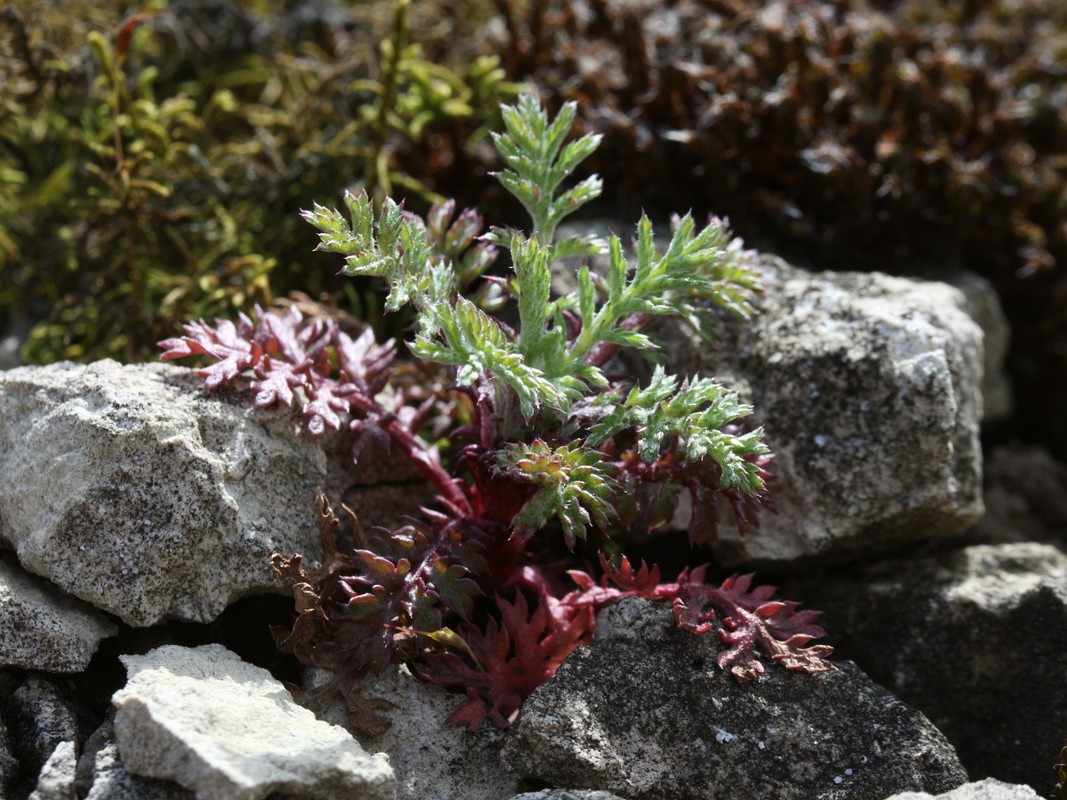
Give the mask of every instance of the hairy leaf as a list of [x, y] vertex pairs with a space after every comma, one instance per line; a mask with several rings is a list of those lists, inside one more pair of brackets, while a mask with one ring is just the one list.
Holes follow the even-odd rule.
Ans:
[[607, 527], [609, 517], [613, 514], [612, 503], [615, 485], [611, 477], [614, 468], [596, 451], [583, 448], [578, 444], [560, 446], [553, 449], [543, 440], [538, 439], [528, 445], [514, 444], [497, 453], [497, 470], [515, 480], [539, 487], [512, 522], [515, 533], [529, 538], [553, 516], [557, 516], [561, 522], [567, 547], [573, 550], [577, 538], [585, 539], [587, 525], [593, 520], [602, 529]]

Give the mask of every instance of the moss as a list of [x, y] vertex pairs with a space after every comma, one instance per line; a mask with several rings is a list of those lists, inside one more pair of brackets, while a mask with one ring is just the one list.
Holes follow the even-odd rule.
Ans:
[[[438, 196], [434, 185], [451, 164], [466, 157], [456, 152], [496, 118], [498, 103], [515, 93], [492, 57], [436, 65], [423, 57], [419, 40], [430, 22], [423, 11], [413, 20], [393, 18], [394, 3], [373, 3], [354, 11], [328, 3], [286, 5], [261, 3], [257, 12], [225, 0], [177, 3], [163, 15], [161, 2], [135, 10], [145, 16], [122, 30], [129, 8], [93, 0], [62, 6], [20, 3], [0, 13], [0, 72], [5, 84], [0, 131], [0, 324], [21, 313], [34, 324], [21, 356], [31, 363], [111, 357], [130, 362], [151, 357], [155, 344], [189, 319], [227, 317], [299, 287], [313, 295], [339, 287], [328, 267], [303, 265], [314, 244], [297, 213], [317, 196], [333, 196], [352, 183], [405, 196], [416, 209]], [[437, 159], [406, 159], [411, 150], [437, 152]], [[359, 304], [361, 292], [348, 288], [349, 301]]]

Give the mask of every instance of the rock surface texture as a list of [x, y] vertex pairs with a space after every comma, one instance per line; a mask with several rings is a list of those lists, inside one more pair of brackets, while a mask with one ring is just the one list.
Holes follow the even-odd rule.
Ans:
[[86, 668], [101, 639], [115, 635], [118, 629], [105, 616], [83, 603], [63, 594], [48, 582], [30, 575], [15, 565], [0, 560], [0, 666], [39, 670], [56, 673], [80, 672]]
[[58, 745], [42, 768], [36, 787], [30, 795], [29, 800], [75, 800], [76, 744], [72, 741], [66, 741]]
[[825, 621], [841, 654], [853, 659], [875, 680], [926, 714], [953, 743], [972, 778], [991, 777], [1045, 789], [1055, 781], [1050, 765], [1067, 731], [1067, 554], [1054, 547], [1034, 542], [998, 545], [976, 545], [941, 555], [891, 560], [815, 582], [810, 588], [798, 583], [788, 590], [801, 592], [826, 611]]
[[[980, 430], [984, 375], [1000, 375], [1006, 334], [998, 323], [1003, 314], [988, 308], [989, 294], [961, 276], [966, 292], [944, 283], [860, 272], [809, 272], [770, 255], [761, 257], [767, 292], [751, 322], [721, 315], [717, 342], [710, 347], [679, 323], [662, 326], [657, 332], [674, 373], [707, 375], [736, 390], [755, 410], [750, 423], [764, 426], [775, 457], [773, 494], [778, 513], [763, 518], [760, 535], [741, 536], [725, 524], [715, 553], [726, 565], [783, 565], [800, 559], [845, 561], [932, 539], [948, 539], [961, 533], [982, 514]], [[560, 235], [605, 234], [613, 230], [625, 239], [631, 227], [595, 221], [561, 226]], [[990, 384], [990, 402], [1003, 409], [1003, 380]], [[989, 363], [977, 318], [990, 330]], [[558, 289], [565, 289], [569, 278], [561, 273], [553, 278]], [[607, 268], [593, 261], [592, 270]]]
[[[447, 723], [447, 718], [455, 709], [458, 697], [441, 687], [415, 679], [407, 669], [391, 667], [383, 675], [365, 680], [364, 698], [391, 704], [383, 712], [391, 722], [389, 729], [377, 736], [361, 739], [366, 748], [387, 753], [396, 772], [396, 800], [464, 800], [469, 797], [490, 800], [504, 800], [514, 794], [517, 776], [500, 762], [501, 731], [491, 725], [485, 725], [473, 734], [462, 726]], [[322, 720], [350, 729], [344, 702], [337, 698], [318, 714]], [[307, 686], [312, 689], [328, 681], [332, 674], [324, 670], [313, 670], [308, 674]]]
[[35, 776], [51, 758], [56, 749], [65, 742], [82, 743], [88, 734], [79, 718], [84, 718], [84, 710], [80, 715], [77, 703], [48, 676], [38, 673], [30, 673], [10, 695], [3, 709], [13, 749], [28, 776]]
[[393, 772], [385, 756], [367, 754], [345, 730], [319, 721], [307, 710], [295, 704], [287, 690], [264, 669], [249, 665], [221, 646], [211, 645], [195, 648], [161, 647], [146, 655], [122, 657], [131, 675], [125, 688], [114, 695], [116, 740], [125, 769], [134, 774], [172, 780], [211, 800], [258, 800], [276, 792], [287, 797], [303, 797], [321, 800], [389, 800], [395, 796]]
[[504, 745], [503, 759], [520, 775], [571, 787], [606, 790], [634, 800], [746, 800], [753, 797], [807, 800], [880, 800], [893, 791], [914, 789], [940, 791], [963, 784], [968, 779], [948, 742], [924, 717], [870, 681], [853, 665], [842, 662], [838, 671], [822, 675], [796, 675], [774, 668], [755, 685], [740, 684], [714, 664], [719, 644], [714, 636], [695, 637], [676, 628], [669, 609], [629, 598], [600, 613], [606, 618], [593, 646], [576, 649], [552, 680], [528, 698]]
[[85, 800], [195, 800], [195, 793], [171, 781], [133, 775], [127, 771], [121, 759], [114, 736], [113, 726], [114, 712], [90, 738], [78, 762], [76, 774], [76, 784]]
[[798, 559], [843, 560], [962, 533], [982, 512], [979, 430], [982, 410], [983, 347], [981, 329], [966, 313], [963, 293], [945, 284], [863, 273], [809, 273], [772, 257], [762, 259], [768, 289], [759, 314], [750, 323], [724, 321], [722, 338], [715, 348], [702, 348], [681, 330], [669, 346], [675, 369], [714, 376], [735, 388], [755, 408], [752, 425], [764, 425], [774, 456], [776, 514], [764, 516], [759, 535], [742, 537], [724, 525], [716, 553], [725, 564], [787, 563]]
[[1033, 789], [1027, 786], [1006, 783], [992, 779], [988, 779], [978, 782], [969, 783], [951, 791], [937, 795], [933, 795], [923, 792], [905, 792], [894, 795], [886, 800], [1044, 800]]
[[323, 447], [298, 434], [291, 413], [254, 414], [246, 397], [224, 392], [207, 394], [194, 371], [162, 364], [127, 366], [104, 360], [88, 366], [62, 364], [41, 368], [19, 368], [0, 374], [0, 536], [15, 548], [23, 568], [46, 577], [65, 591], [140, 627], [171, 619], [208, 623], [232, 601], [251, 594], [287, 591], [268, 566], [271, 553], [319, 552], [315, 494], [320, 489], [339, 498], [355, 480], [341, 458], [329, 459]]

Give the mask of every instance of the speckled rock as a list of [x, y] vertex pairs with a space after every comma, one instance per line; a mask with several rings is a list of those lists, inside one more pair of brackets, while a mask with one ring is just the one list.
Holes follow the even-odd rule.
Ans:
[[286, 797], [320, 800], [393, 800], [395, 792], [393, 773], [386, 756], [369, 754], [343, 729], [317, 720], [311, 712], [293, 702], [290, 693], [265, 670], [248, 664], [219, 644], [193, 648], [163, 646], [143, 656], [122, 656], [130, 677], [125, 687], [114, 695], [114, 732], [123, 764], [131, 774], [174, 781], [202, 797], [217, 800], [259, 800], [276, 792]]
[[[19, 769], [19, 764], [13, 754], [9, 735], [5, 723], [0, 719], [0, 797], [8, 797], [8, 793], [18, 777]], [[6, 697], [5, 691], [0, 697]], [[0, 710], [2, 710], [2, 702], [0, 702]]]
[[[550, 681], [538, 688], [526, 701], [505, 741], [502, 757], [518, 774], [562, 787], [607, 790], [633, 800], [882, 800], [890, 792], [906, 790], [943, 791], [964, 783], [967, 777], [948, 742], [923, 716], [869, 680], [852, 663], [839, 662], [837, 671], [819, 675], [796, 674], [771, 666], [759, 682], [740, 684], [714, 664], [720, 645], [715, 635], [696, 637], [675, 627], [670, 608], [628, 598], [601, 613], [596, 642], [573, 652]], [[629, 622], [638, 617], [637, 631]]]
[[53, 751], [41, 770], [36, 787], [30, 795], [28, 800], [76, 800], [75, 786], [76, 746], [73, 741], [67, 741], [59, 744]]
[[933, 795], [923, 792], [906, 792], [893, 795], [885, 800], [1045, 800], [1042, 796], [1036, 793], [1031, 787], [1023, 785], [1003, 783], [994, 779], [988, 779], [978, 782], [968, 783], [951, 791], [937, 795]]
[[63, 742], [74, 742], [76, 747], [82, 743], [90, 731], [83, 729], [84, 709], [79, 710], [79, 704], [67, 692], [46, 676], [32, 673], [25, 677], [9, 698], [3, 711], [14, 754], [19, 760], [24, 776], [36, 775]]
[[[392, 667], [380, 676], [365, 678], [364, 697], [390, 703], [392, 707], [381, 712], [392, 722], [390, 729], [375, 737], [360, 739], [366, 748], [388, 753], [396, 774], [397, 800], [506, 800], [515, 793], [517, 776], [500, 761], [501, 731], [489, 722], [472, 734], [466, 727], [447, 722], [447, 718], [463, 700], [463, 696], [413, 677], [405, 667]], [[349, 728], [345, 704], [338, 698], [319, 710], [320, 719]], [[321, 686], [333, 677], [326, 670], [311, 670], [305, 684], [311, 689]]]
[[[767, 290], [758, 314], [748, 322], [717, 311], [717, 342], [708, 346], [680, 322], [665, 321], [651, 331], [665, 346], [667, 368], [679, 375], [707, 375], [734, 389], [756, 409], [748, 422], [766, 429], [766, 440], [774, 452], [774, 499], [778, 514], [764, 514], [759, 534], [741, 537], [728, 523], [721, 528], [715, 554], [727, 566], [760, 566], [804, 559], [814, 562], [843, 561], [924, 541], [949, 539], [963, 532], [982, 513], [979, 432], [982, 415], [985, 353], [982, 329], [967, 312], [986, 313], [961, 290], [943, 283], [856, 272], [808, 272], [769, 255], [761, 258]], [[595, 221], [563, 225], [560, 235], [617, 232], [626, 242], [634, 227]], [[552, 278], [557, 292], [569, 288], [565, 269]], [[644, 367], [635, 359], [627, 365], [640, 376]], [[1003, 338], [991, 321], [996, 349]]]
[[529, 792], [514, 796], [511, 800], [626, 800], [613, 793], [604, 791], [570, 790], [554, 789], [535, 792]]
[[78, 761], [76, 772], [76, 786], [83, 800], [195, 800], [196, 794], [172, 781], [142, 777], [130, 774], [122, 762], [114, 736], [114, 710], [112, 710], [101, 726], [90, 736]]
[[65, 595], [48, 582], [27, 573], [16, 566], [0, 560], [0, 666], [34, 669], [55, 673], [79, 672], [85, 669], [101, 640], [114, 635], [118, 630], [105, 616], [86, 604]]
[[[253, 412], [247, 395], [231, 389], [208, 394], [193, 370], [162, 364], [122, 366], [109, 360], [83, 366], [68, 363], [0, 372], [0, 537], [14, 545], [23, 568], [46, 577], [65, 591], [140, 627], [171, 619], [208, 623], [232, 601], [255, 593], [289, 591], [269, 568], [272, 552], [315, 554], [320, 552], [314, 500], [320, 488], [336, 500], [364, 480], [345, 463], [344, 449], [329, 437], [316, 444], [299, 434], [295, 416], [287, 411]], [[388, 465], [369, 464], [363, 472], [385, 479]], [[377, 510], [365, 491], [358, 500], [367, 515]]]
[[766, 440], [774, 452], [776, 514], [765, 514], [758, 535], [741, 537], [731, 526], [724, 526], [715, 552], [725, 564], [781, 563], [803, 558], [828, 562], [869, 555], [923, 541], [947, 539], [962, 532], [982, 514], [980, 430], [983, 347], [981, 331], [965, 312], [962, 292], [945, 284], [863, 273], [809, 273], [767, 256], [761, 260], [768, 289], [759, 314], [749, 323], [726, 323], [717, 347], [701, 349], [682, 331], [669, 347], [675, 370], [708, 373], [735, 387], [755, 408], [751, 424], [765, 426]]
[[789, 586], [785, 591], [824, 611], [823, 620], [839, 653], [855, 660], [872, 678], [921, 711], [947, 736], [973, 780], [990, 777], [1016, 784], [1029, 784], [1044, 793], [1053, 781], [1052, 765], [1067, 731], [1067, 554], [1047, 544], [1018, 543], [997, 545], [976, 545], [940, 555], [894, 559]]

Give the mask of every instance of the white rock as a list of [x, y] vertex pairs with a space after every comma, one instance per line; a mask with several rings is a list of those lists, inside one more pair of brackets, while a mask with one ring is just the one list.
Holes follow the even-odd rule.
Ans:
[[76, 800], [74, 781], [77, 757], [75, 743], [70, 741], [64, 741], [57, 746], [41, 770], [35, 790], [29, 795], [29, 800]]
[[117, 628], [102, 614], [83, 603], [63, 594], [46, 581], [30, 575], [16, 566], [0, 560], [0, 666], [32, 669], [55, 673], [81, 672], [86, 668], [100, 641], [117, 633]]
[[968, 783], [946, 793], [935, 795], [923, 792], [906, 792], [893, 795], [886, 800], [1043, 800], [1031, 787], [1025, 785], [1011, 784], [989, 778], [979, 782]]
[[251, 594], [289, 591], [270, 569], [271, 553], [304, 553], [311, 561], [320, 550], [314, 497], [320, 488], [337, 500], [356, 480], [336, 439], [328, 437], [317, 445], [298, 433], [298, 418], [288, 411], [253, 412], [248, 394], [229, 389], [208, 394], [194, 370], [162, 364], [123, 366], [108, 360], [85, 366], [62, 364], [0, 372], [0, 536], [14, 545], [23, 568], [48, 578], [65, 591], [114, 614], [136, 627], [171, 619], [208, 623], [230, 602]]
[[115, 694], [115, 736], [124, 766], [131, 774], [172, 780], [210, 800], [258, 800], [276, 791], [288, 797], [324, 800], [391, 800], [395, 797], [394, 776], [386, 755], [370, 755], [343, 729], [317, 720], [312, 713], [293, 702], [287, 690], [264, 669], [247, 664], [221, 645], [208, 645], [196, 648], [163, 646], [143, 656], [122, 656], [130, 676], [126, 687]]

